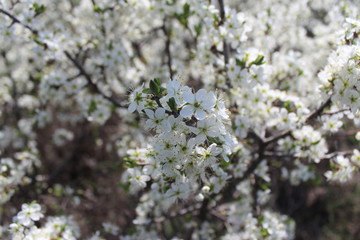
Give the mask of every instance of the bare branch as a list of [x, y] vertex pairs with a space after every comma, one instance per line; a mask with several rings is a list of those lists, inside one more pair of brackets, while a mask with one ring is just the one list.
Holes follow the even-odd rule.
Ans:
[[28, 25], [22, 22], [16, 17], [9, 12], [1, 8], [0, 9], [0, 13], [1, 13], [7, 16], [12, 19], [13, 23], [15, 23], [19, 24], [23, 26], [32, 32], [33, 34], [38, 35], [38, 31], [34, 29]]
[[327, 100], [309, 115], [306, 120], [305, 123], [307, 123], [319, 116], [320, 116], [322, 112], [323, 112], [326, 107], [330, 106], [331, 102], [331, 95]]
[[162, 29], [166, 37], [165, 48], [165, 53], [167, 57], [167, 64], [171, 80], [172, 79], [173, 79], [174, 72], [172, 68], [172, 58], [170, 46], [171, 46], [171, 30], [166, 28], [165, 22], [166, 24], [166, 18], [164, 21], [164, 26], [163, 24]]
[[91, 76], [90, 76], [79, 62], [80, 61], [76, 60], [73, 56], [72, 58], [71, 54], [67, 51], [65, 49], [64, 53], [68, 59], [72, 62], [79, 71], [81, 75], [83, 75], [87, 81], [90, 88], [112, 103], [117, 107], [122, 108], [127, 107], [113, 96], [114, 95], [109, 96], [105, 95], [92, 80]]
[[[228, 76], [227, 75], [227, 66], [229, 62], [229, 58], [230, 52], [229, 46], [225, 38], [223, 38], [223, 49], [224, 61], [226, 76], [226, 83], [229, 88], [232, 88], [232, 85], [230, 80]], [[220, 16], [221, 20], [220, 25], [224, 24], [226, 19], [226, 16], [224, 2], [223, 0], [218, 0], [220, 11]]]

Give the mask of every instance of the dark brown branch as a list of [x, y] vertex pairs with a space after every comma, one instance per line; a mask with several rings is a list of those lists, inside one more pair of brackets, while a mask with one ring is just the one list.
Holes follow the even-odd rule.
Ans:
[[[223, 51], [225, 67], [229, 62], [229, 46], [224, 37], [223, 42]], [[220, 25], [224, 24], [226, 19], [226, 16], [224, 2], [223, 0], [218, 0], [219, 4], [220, 12], [220, 16], [221, 20]]]
[[290, 135], [291, 134], [291, 130], [287, 130], [283, 132], [278, 135], [267, 138], [266, 138], [264, 142], [268, 145], [269, 144], [277, 141], [278, 140]]
[[[232, 88], [232, 85], [230, 80], [228, 76], [227, 75], [227, 66], [229, 62], [229, 58], [230, 52], [229, 46], [224, 36], [223, 41], [223, 51], [224, 61], [226, 76], [226, 85], [230, 88]], [[224, 24], [226, 20], [226, 16], [224, 2], [223, 0], [218, 0], [220, 11], [220, 16], [221, 20], [219, 24], [220, 25]]]
[[7, 11], [1, 8], [0, 9], [0, 13], [1, 13], [7, 16], [12, 19], [13, 23], [15, 23], [19, 24], [23, 26], [32, 32], [33, 34], [38, 35], [38, 31], [34, 29], [28, 25], [22, 22], [16, 17]]
[[306, 120], [305, 123], [307, 123], [319, 116], [323, 112], [325, 108], [329, 107], [331, 103], [331, 98], [330, 96], [327, 100], [309, 115]]
[[167, 63], [168, 69], [170, 76], [171, 79], [173, 79], [174, 72], [172, 68], [172, 61], [171, 48], [170, 50], [171, 44], [171, 30], [166, 28], [165, 24], [166, 20], [165, 18], [164, 23], [162, 29], [166, 37], [165, 48], [165, 53], [167, 57]]
[[346, 109], [341, 109], [333, 111], [329, 111], [321, 113], [324, 115], [333, 115], [344, 112], [349, 111], [350, 111], [350, 108], [344, 108]]
[[[258, 145], [258, 156], [255, 161], [250, 164], [244, 173], [242, 177], [235, 179], [228, 183], [228, 184], [223, 190], [223, 195], [222, 202], [225, 202], [231, 200], [237, 185], [248, 178], [252, 174], [253, 174], [256, 169], [266, 157], [265, 151], [267, 146], [276, 141], [287, 136], [291, 135], [291, 130], [287, 130], [280, 134], [266, 139], [263, 139], [254, 132], [250, 132], [249, 135], [250, 136], [257, 141]], [[331, 97], [330, 97], [308, 116], [305, 122], [306, 123], [320, 115], [326, 107], [330, 106], [331, 102]]]
[[114, 98], [113, 94], [112, 96], [108, 96], [104, 94], [92, 80], [91, 76], [90, 76], [79, 62], [79, 61], [74, 58], [69, 52], [65, 50], [64, 53], [68, 59], [72, 62], [79, 71], [81, 75], [83, 75], [87, 81], [91, 89], [115, 105], [116, 107], [123, 108], [126, 106], [123, 104], [115, 98]]
[[[305, 121], [305, 124], [309, 123], [312, 120], [321, 115], [325, 108], [330, 106], [331, 104], [331, 97], [329, 97], [329, 98], [308, 116]], [[291, 134], [291, 130], [286, 130], [278, 135], [265, 139], [265, 143], [268, 144], [275, 142], [280, 139], [290, 135]]]

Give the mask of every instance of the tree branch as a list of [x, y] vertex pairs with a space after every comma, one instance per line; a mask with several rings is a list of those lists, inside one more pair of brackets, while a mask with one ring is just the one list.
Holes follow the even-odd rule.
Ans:
[[19, 24], [23, 26], [32, 32], [33, 34], [38, 35], [38, 31], [34, 29], [28, 25], [22, 22], [16, 17], [9, 12], [1, 8], [0, 9], [0, 13], [1, 13], [7, 16], [12, 19], [13, 23], [15, 23]]
[[[230, 80], [228, 76], [227, 75], [227, 66], [229, 62], [229, 58], [230, 52], [229, 46], [224, 36], [223, 41], [223, 49], [224, 61], [226, 76], [226, 85], [230, 88], [232, 88], [232, 85]], [[223, 25], [224, 24], [226, 20], [226, 16], [224, 2], [223, 0], [218, 0], [220, 11], [220, 15], [221, 21], [219, 25]]]
[[90, 76], [79, 62], [79, 61], [74, 58], [69, 52], [65, 50], [64, 53], [68, 59], [72, 62], [79, 71], [81, 75], [83, 75], [87, 81], [91, 89], [112, 103], [117, 107], [122, 108], [127, 107], [123, 104], [112, 95], [110, 96], [105, 95], [92, 80], [91, 76]]
[[[250, 132], [252, 137], [257, 141], [258, 145], [258, 156], [255, 161], [250, 164], [244, 173], [242, 177], [235, 179], [228, 183], [227, 187], [223, 188], [223, 196], [222, 201], [229, 201], [232, 197], [237, 185], [248, 178], [252, 174], [253, 174], [256, 169], [260, 164], [266, 157], [265, 151], [267, 146], [276, 141], [287, 136], [291, 135], [291, 130], [287, 130], [277, 135], [269, 138], [263, 139], [254, 132]], [[310, 120], [315, 118], [321, 114], [326, 107], [330, 106], [331, 102], [331, 97], [330, 97], [308, 116], [304, 123], [308, 123]]]
[[162, 29], [166, 37], [165, 48], [165, 53], [167, 57], [167, 63], [168, 69], [170, 76], [171, 79], [173, 79], [174, 72], [172, 68], [172, 58], [170, 46], [171, 46], [171, 30], [166, 28], [165, 21], [166, 23], [166, 18], [164, 21], [164, 26], [163, 24]]
[[307, 123], [319, 116], [324, 110], [326, 107], [330, 106], [331, 102], [331, 95], [327, 100], [309, 115], [306, 120], [305, 123]]

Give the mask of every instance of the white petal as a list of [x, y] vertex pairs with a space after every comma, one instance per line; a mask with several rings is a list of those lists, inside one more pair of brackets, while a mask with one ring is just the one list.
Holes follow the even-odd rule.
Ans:
[[161, 125], [161, 129], [165, 132], [170, 132], [171, 130], [171, 125], [169, 121], [167, 120], [163, 120], [162, 124]]
[[203, 108], [206, 110], [208, 110], [214, 107], [216, 103], [216, 97], [214, 93], [212, 92], [210, 92], [207, 96], [205, 101], [202, 104]]
[[146, 109], [144, 110], [146, 114], [150, 119], [154, 119], [154, 112], [153, 111], [149, 109]]
[[194, 112], [194, 110], [193, 106], [189, 105], [185, 105], [187, 106], [184, 106], [180, 112], [180, 115], [185, 118], [188, 117], [192, 116]]
[[199, 120], [201, 120], [205, 119], [206, 115], [207, 115], [205, 111], [201, 109], [197, 109], [195, 113], [195, 117]]
[[191, 89], [189, 89], [183, 93], [182, 96], [184, 101], [188, 103], [192, 103], [190, 104], [194, 103], [195, 99], [195, 95], [191, 92]]
[[208, 132], [208, 136], [213, 137], [218, 137], [219, 135], [219, 131], [217, 131], [213, 128], [209, 128], [207, 134]]
[[196, 100], [199, 101], [205, 101], [207, 97], [207, 93], [205, 89], [201, 89], [197, 91], [196, 96]]
[[128, 111], [131, 113], [135, 111], [137, 107], [137, 106], [136, 102], [131, 102], [128, 108]]
[[163, 108], [158, 108], [155, 113], [155, 117], [158, 119], [162, 119], [164, 117], [165, 113], [165, 109]]
[[203, 134], [199, 134], [201, 135], [196, 136], [194, 142], [196, 144], [200, 144], [204, 143], [205, 139], [206, 141], [206, 136]]

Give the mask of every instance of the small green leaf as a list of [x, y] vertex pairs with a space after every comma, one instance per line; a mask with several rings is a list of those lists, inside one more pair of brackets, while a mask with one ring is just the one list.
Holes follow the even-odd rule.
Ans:
[[266, 237], [270, 235], [267, 229], [263, 228], [260, 230], [261, 235], [264, 237]]
[[241, 68], [245, 68], [246, 66], [246, 61], [238, 59], [237, 57], [236, 60], [236, 65], [240, 66]]
[[155, 78], [153, 81], [159, 86], [161, 85], [161, 82], [159, 78]]
[[93, 7], [93, 11], [97, 13], [104, 13], [105, 11], [105, 9], [101, 8], [97, 5], [94, 5]]
[[191, 12], [190, 11], [190, 5], [187, 3], [186, 2], [183, 6], [183, 10], [184, 14], [186, 17], [190, 16]]
[[175, 99], [172, 97], [172, 99], [171, 97], [167, 103], [170, 108], [173, 112], [177, 112], [177, 107]]
[[34, 3], [33, 6], [34, 10], [36, 15], [40, 15], [41, 13], [45, 12], [46, 8], [45, 6], [41, 4], [40, 6], [38, 3]]
[[320, 143], [321, 140], [317, 140], [319, 141], [312, 142], [311, 145], [318, 145], [316, 144]]
[[88, 114], [90, 114], [94, 112], [97, 108], [97, 105], [95, 101], [93, 100], [92, 100], [89, 105], [88, 112]]
[[261, 191], [262, 189], [264, 191], [269, 189], [269, 186], [265, 183], [264, 183], [260, 184]]
[[264, 56], [262, 55], [258, 55], [258, 57], [252, 62], [251, 62], [249, 66], [253, 65], [253, 64], [257, 65], [261, 65], [265, 63], [264, 58]]
[[165, 91], [166, 93], [167, 89], [163, 87], [160, 86], [160, 94], [163, 95]]
[[125, 183], [119, 182], [121, 183], [116, 184], [120, 187], [127, 193], [130, 191], [130, 182]]
[[39, 45], [40, 46], [44, 47], [45, 50], [47, 48], [47, 44], [41, 41], [36, 37], [33, 38], [35, 39], [33, 39], [35, 43]]
[[195, 31], [197, 36], [199, 36], [201, 34], [202, 28], [202, 24], [200, 23], [196, 25], [195, 26]]
[[215, 24], [218, 24], [219, 20], [220, 22], [218, 15], [218, 14], [213, 13], [212, 16], [214, 20]]
[[150, 88], [145, 88], [145, 90], [144, 88], [142, 92], [146, 94], [151, 94], [152, 93]]
[[126, 157], [122, 160], [124, 160], [124, 163], [125, 167], [129, 168], [133, 168], [136, 167], [136, 160], [135, 160], [131, 158]]
[[156, 82], [155, 80], [151, 80], [150, 83], [150, 89], [152, 94], [158, 97], [160, 96], [160, 87]]
[[261, 214], [258, 218], [258, 222], [261, 226], [264, 221], [264, 216], [262, 215]]

